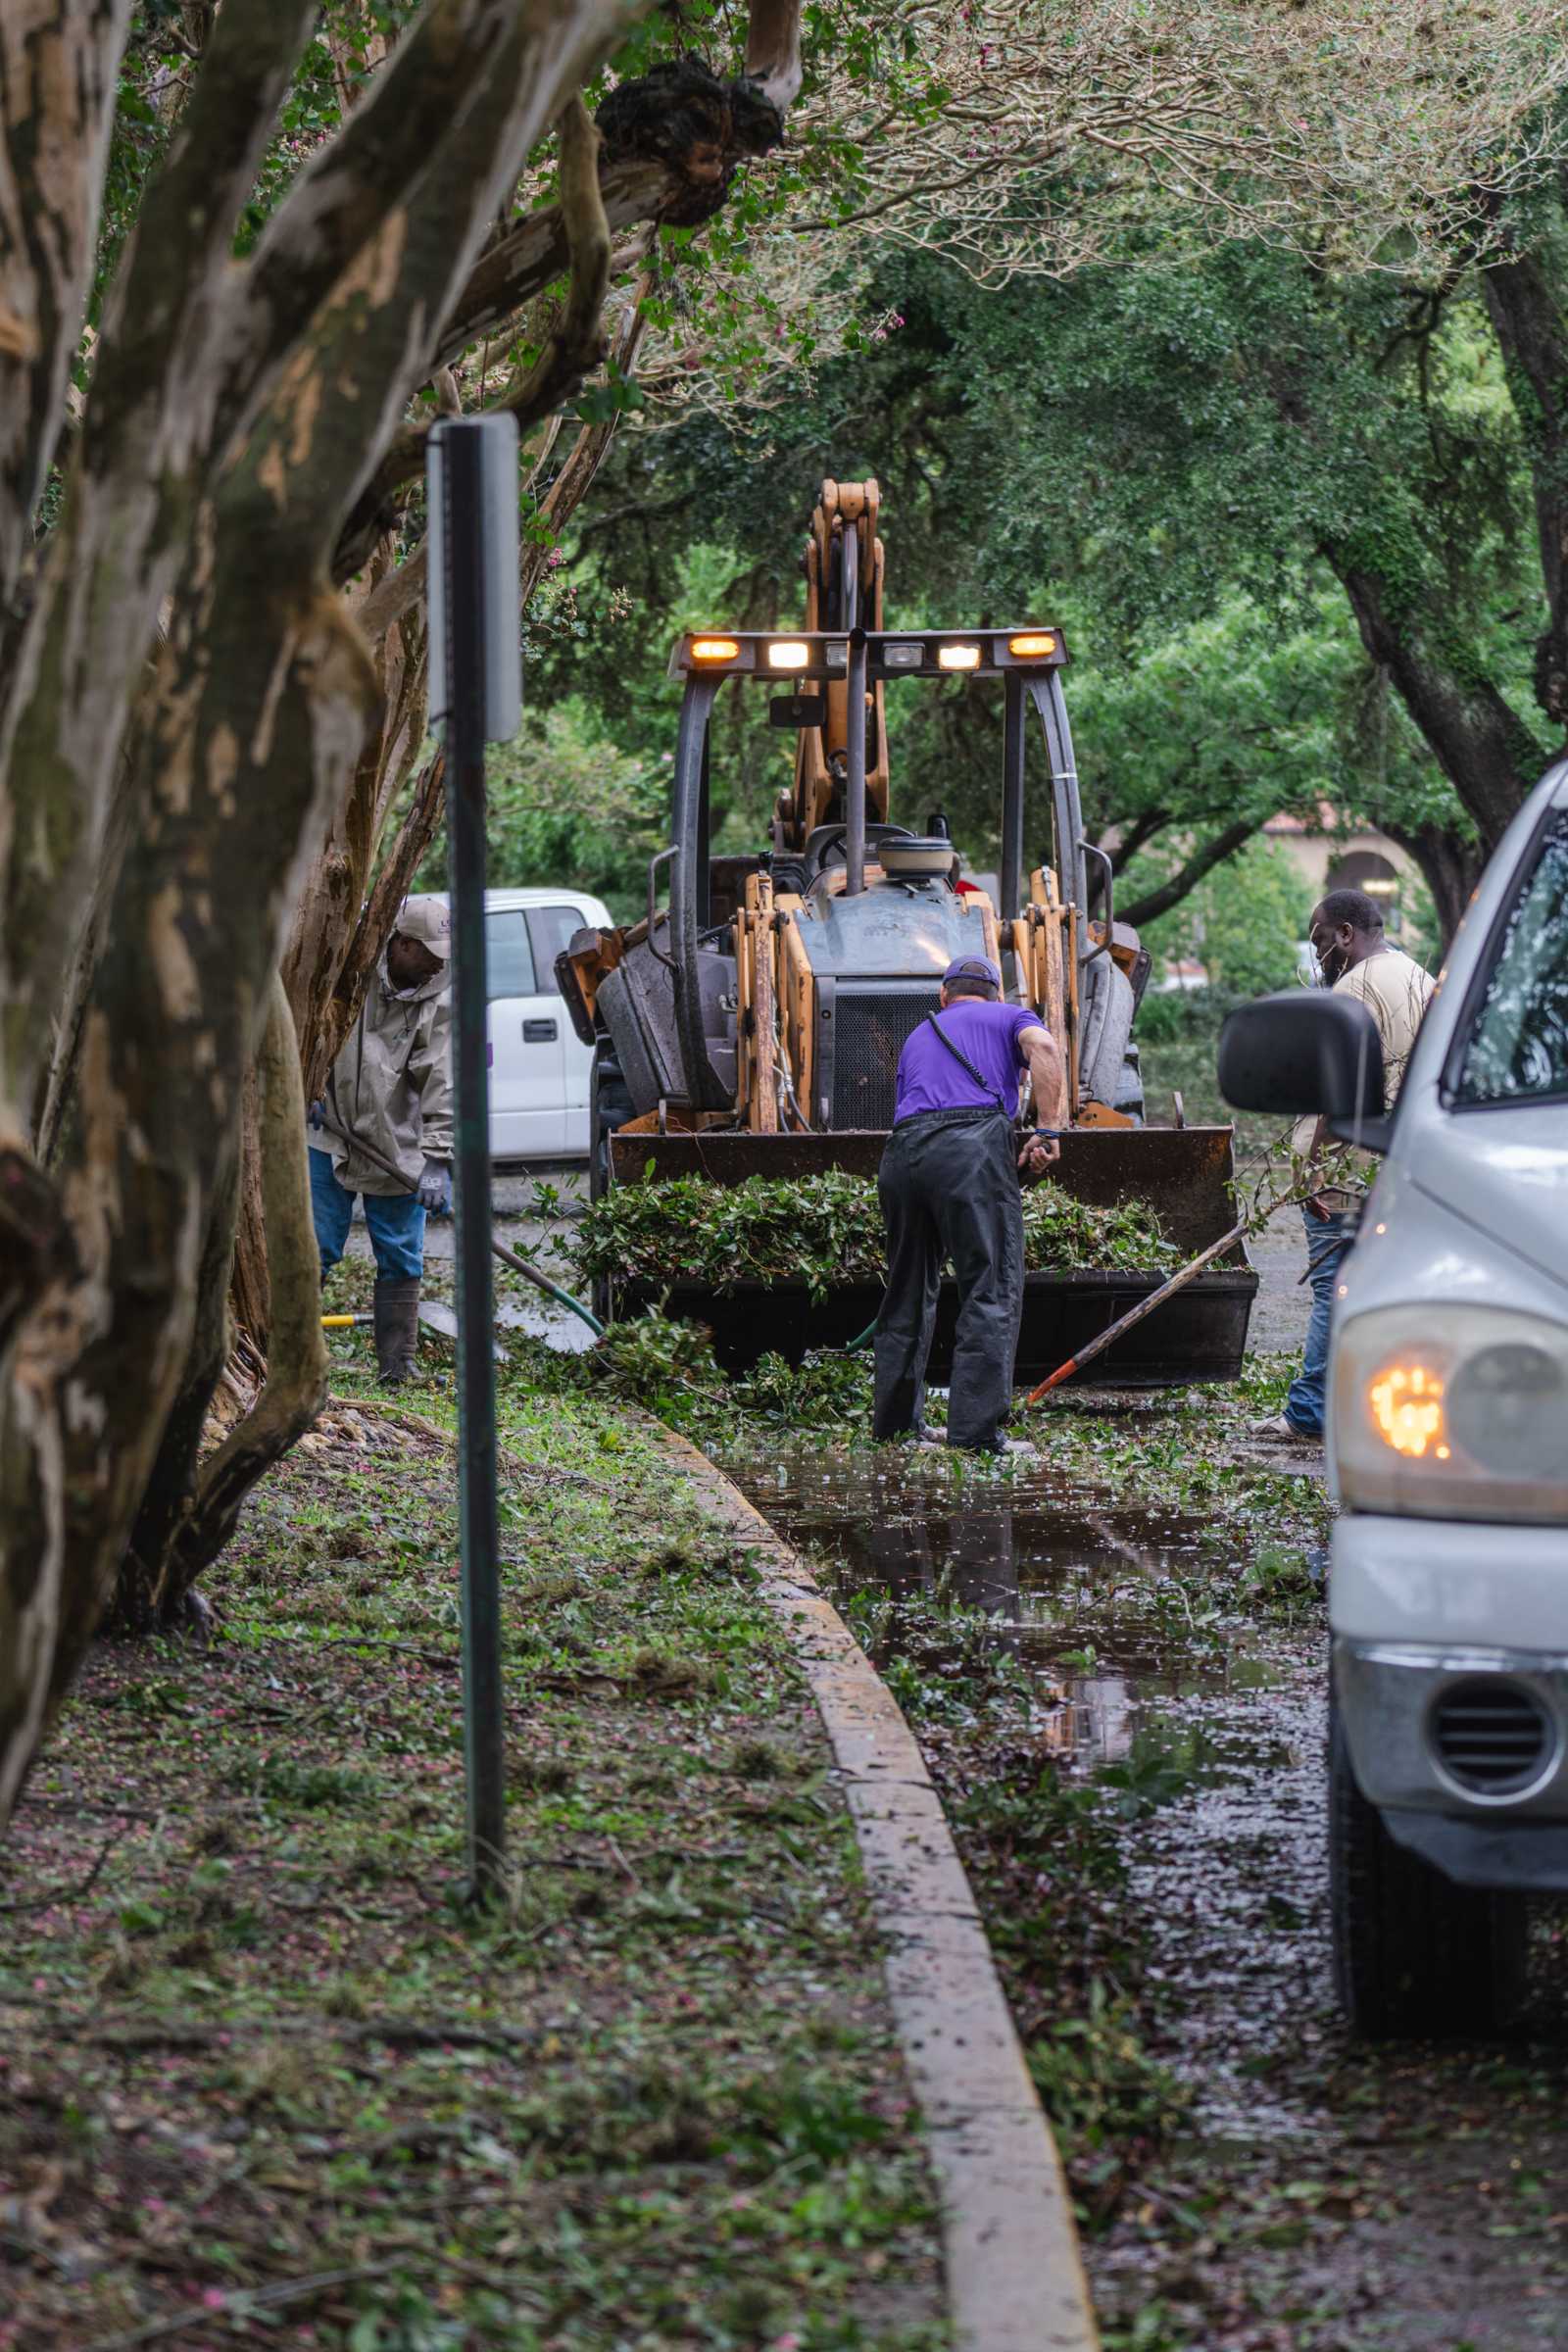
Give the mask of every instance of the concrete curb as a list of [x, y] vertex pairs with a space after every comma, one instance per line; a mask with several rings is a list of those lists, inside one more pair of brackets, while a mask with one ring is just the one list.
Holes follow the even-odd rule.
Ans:
[[886, 1941], [886, 1974], [899, 2036], [929, 2140], [941, 2197], [948, 2299], [958, 2352], [1095, 2352], [1099, 2342], [1061, 2163], [1025, 2064], [978, 1911], [916, 1741], [896, 1702], [808, 1571], [727, 1477], [690, 1443], [663, 1428], [662, 1441], [710, 1507], [740, 1541], [764, 1555], [761, 1593], [789, 1628], [844, 1779], [877, 1924]]

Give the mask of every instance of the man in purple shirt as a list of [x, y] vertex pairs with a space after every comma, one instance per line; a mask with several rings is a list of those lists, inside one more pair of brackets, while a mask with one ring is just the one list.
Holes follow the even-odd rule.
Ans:
[[1023, 1286], [1023, 1236], [1019, 1173], [1040, 1174], [1060, 1152], [1050, 1132], [1019, 1143], [1015, 1133], [1020, 1079], [1029, 1072], [1037, 1116], [1053, 1131], [1063, 1118], [1066, 1089], [1060, 1054], [1035, 1011], [1000, 1003], [1001, 971], [984, 956], [965, 956], [949, 964], [937, 1012], [920, 1024], [904, 1047], [898, 1069], [893, 1128], [880, 1164], [879, 1191], [888, 1239], [888, 1281], [876, 1330], [873, 1435], [881, 1442], [923, 1431], [924, 1383], [943, 1261], [951, 1258], [959, 1296], [948, 1417], [948, 1444], [993, 1454], [1008, 1450], [1000, 1431], [1009, 1403]]

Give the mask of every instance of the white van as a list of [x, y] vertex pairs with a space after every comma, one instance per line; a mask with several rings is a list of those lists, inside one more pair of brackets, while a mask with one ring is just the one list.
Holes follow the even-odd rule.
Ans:
[[1328, 1113], [1335, 1133], [1385, 1154], [1340, 1286], [1330, 1362], [1328, 1440], [1331, 1480], [1343, 1512], [1334, 1531], [1329, 1600], [1332, 1651], [1330, 1791], [1331, 1880], [1338, 1986], [1352, 2024], [1369, 2034], [1482, 2032], [1504, 2023], [1524, 1975], [1527, 1891], [1568, 1888], [1568, 762], [1549, 771], [1499, 844], [1453, 945], [1391, 1116], [1381, 1116], [1382, 1071], [1376, 1029], [1362, 1006], [1323, 991], [1291, 992], [1234, 1013], [1220, 1042], [1220, 1085], [1233, 1104], [1265, 1111]]
[[589, 1149], [589, 1088], [594, 1052], [575, 1035], [556, 981], [555, 959], [578, 928], [611, 926], [610, 910], [595, 898], [571, 890], [537, 887], [487, 891], [485, 903], [490, 1066], [490, 1146], [492, 1160], [587, 1159]]

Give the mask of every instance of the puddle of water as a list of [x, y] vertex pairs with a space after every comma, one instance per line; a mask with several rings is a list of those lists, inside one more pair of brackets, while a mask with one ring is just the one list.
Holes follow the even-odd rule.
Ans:
[[1124, 1509], [1090, 1498], [1071, 1477], [1045, 1464], [1021, 1467], [994, 1486], [950, 1487], [892, 1458], [834, 1452], [805, 1442], [779, 1448], [768, 1462], [728, 1462], [725, 1467], [788, 1540], [828, 1563], [825, 1580], [839, 1600], [867, 1590], [900, 1600], [938, 1598], [991, 1616], [997, 1634], [1063, 1699], [1062, 1742], [1092, 1764], [1118, 1762], [1158, 1724], [1162, 1703], [1269, 1686], [1275, 1670], [1239, 1626], [1194, 1639], [1195, 1600], [1188, 1594], [1204, 1523], [1181, 1513]]
[[528, 1336], [541, 1338], [554, 1349], [570, 1352], [584, 1352], [595, 1345], [595, 1336], [581, 1318], [535, 1293], [529, 1299], [513, 1296], [498, 1299], [495, 1318], [498, 1329], [514, 1330]]
[[1059, 1703], [1054, 1745], [1125, 1789], [1140, 1820], [1128, 1835], [1129, 1901], [1150, 1925], [1152, 1975], [1165, 1984], [1181, 2034], [1167, 2059], [1197, 2091], [1201, 2131], [1223, 2140], [1312, 2133], [1319, 2119], [1293, 2086], [1275, 2092], [1258, 2073], [1287, 2038], [1297, 2047], [1332, 2031], [1324, 1930], [1323, 1703], [1317, 1645], [1260, 1633], [1215, 1595], [1212, 1562], [1195, 1573], [1205, 1523], [1186, 1514], [1119, 1508], [1048, 1464], [1020, 1467], [995, 1482], [949, 1486], [938, 1460], [841, 1452], [805, 1440], [725, 1467], [785, 1538], [812, 1554], [837, 1599], [870, 1591], [898, 1600], [940, 1598], [991, 1616], [996, 1637], [1039, 1672], [1043, 1692]]

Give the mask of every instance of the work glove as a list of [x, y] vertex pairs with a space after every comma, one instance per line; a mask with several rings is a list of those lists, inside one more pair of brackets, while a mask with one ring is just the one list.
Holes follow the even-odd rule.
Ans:
[[444, 1159], [427, 1158], [417, 1189], [417, 1200], [427, 1214], [442, 1216], [450, 1215], [452, 1206], [452, 1165]]

